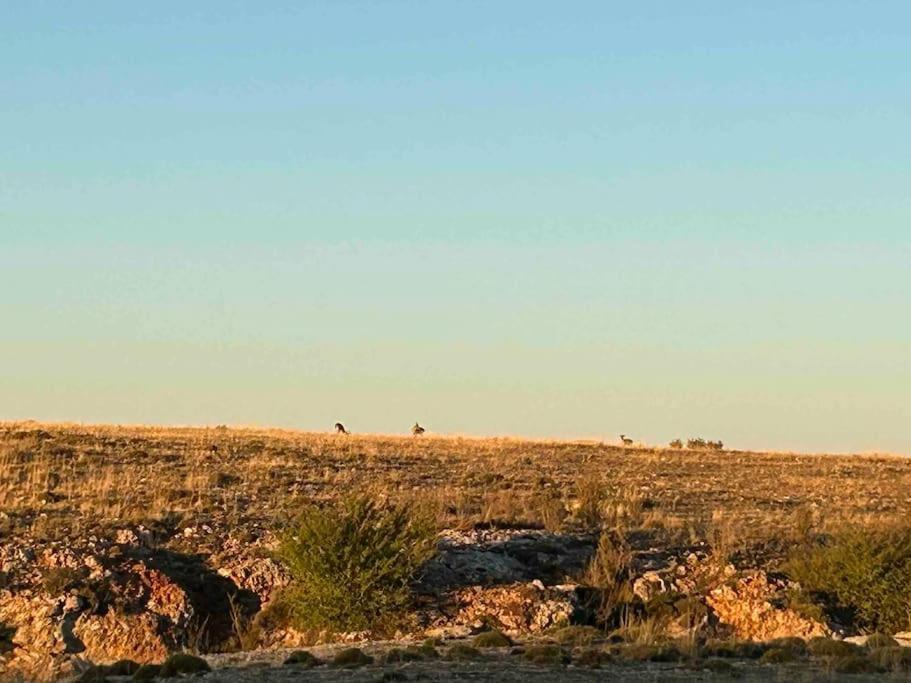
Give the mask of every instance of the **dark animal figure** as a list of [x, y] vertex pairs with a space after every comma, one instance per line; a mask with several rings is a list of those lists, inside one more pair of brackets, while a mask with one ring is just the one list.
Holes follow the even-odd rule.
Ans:
[[422, 426], [421, 427], [417, 421], [411, 429], [413, 436], [419, 436], [424, 434], [425, 430]]
[[346, 429], [342, 423], [338, 422], [334, 426], [336, 433], [341, 434], [349, 434], [349, 433]]
[[625, 435], [621, 434], [620, 436], [623, 446], [630, 446], [633, 444], [633, 440]]

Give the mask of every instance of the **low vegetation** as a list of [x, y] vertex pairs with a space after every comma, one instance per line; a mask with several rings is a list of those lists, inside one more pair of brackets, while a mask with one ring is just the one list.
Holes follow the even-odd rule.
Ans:
[[887, 529], [852, 528], [838, 533], [812, 548], [802, 548], [794, 554], [787, 566], [790, 576], [800, 582], [805, 592], [833, 616], [862, 629], [893, 633], [911, 628], [911, 527], [903, 526]]
[[436, 530], [431, 519], [410, 506], [380, 501], [364, 494], [345, 498], [322, 507], [312, 506], [306, 508], [292, 527], [284, 534], [280, 554], [291, 571], [293, 582], [283, 593], [282, 598], [295, 624], [304, 629], [322, 628], [343, 631], [371, 629], [387, 625], [403, 612], [411, 600], [409, 587], [418, 571], [433, 554]]
[[[911, 628], [911, 537], [905, 520], [911, 518], [911, 460], [886, 456], [812, 456], [724, 451], [721, 442], [676, 439], [669, 449], [640, 446], [623, 449], [603, 443], [306, 434], [263, 430], [0, 426], [0, 538], [43, 542], [124, 533], [145, 534], [130, 547], [226, 560], [225, 539], [249, 559], [280, 559], [293, 581], [259, 613], [232, 593], [227, 596], [237, 649], [257, 648], [261, 634], [279, 632], [290, 622], [308, 638], [324, 632], [369, 631], [380, 637], [407, 626], [414, 582], [434, 552], [439, 529], [475, 529], [479, 537], [509, 529], [543, 529], [584, 544], [586, 554], [570, 570], [556, 565], [540, 577], [549, 587], [561, 582], [580, 584], [586, 626], [561, 620], [534, 642], [490, 630], [465, 643], [404, 645], [376, 655], [383, 664], [417, 663], [438, 657], [484, 662], [514, 654], [543, 665], [678, 662], [681, 668], [720, 670], [762, 663], [821, 667], [831, 671], [908, 671], [908, 654], [890, 635]], [[675, 584], [675, 573], [657, 595], [634, 590], [634, 580], [672, 556], [683, 565], [693, 553], [695, 565], [720, 582], [729, 564], [795, 580], [783, 604], [804, 617], [874, 634], [864, 648], [829, 639], [780, 639], [764, 643], [705, 639], [727, 634], [702, 628], [710, 615], [703, 583], [692, 592]], [[44, 599], [74, 594], [94, 605], [110, 598], [89, 586], [84, 572], [53, 565], [34, 573], [34, 588]], [[303, 650], [288, 658], [288, 666], [311, 667], [321, 662]], [[344, 650], [335, 666], [363, 666], [366, 655]], [[142, 667], [136, 677], [159, 675], [160, 669]], [[11, 644], [0, 627], [0, 655]], [[506, 621], [484, 620], [492, 628], [509, 628]]]

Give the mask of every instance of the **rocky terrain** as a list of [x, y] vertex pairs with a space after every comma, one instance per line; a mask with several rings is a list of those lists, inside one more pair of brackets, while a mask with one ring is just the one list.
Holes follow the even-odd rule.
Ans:
[[[315, 667], [309, 673], [324, 680], [396, 680], [400, 678], [473, 678], [589, 680], [599, 676], [593, 666], [622, 667], [626, 678], [699, 679], [721, 670], [766, 680], [770, 663], [739, 654], [723, 661], [704, 650], [705, 643], [853, 637], [852, 627], [799, 608], [792, 598], [800, 588], [777, 570], [789, 540], [825, 527], [824, 506], [842, 503], [837, 512], [873, 525], [911, 512], [911, 461], [892, 457], [822, 457], [626, 449], [602, 445], [443, 439], [354, 438], [228, 430], [156, 430], [14, 424], [0, 429], [0, 674], [8, 679], [51, 680], [73, 677], [122, 659], [156, 665], [175, 652], [199, 652], [216, 669], [211, 680], [286, 680], [297, 669], [281, 664], [293, 649], [307, 648], [326, 661], [341, 647], [357, 643], [375, 658], [362, 668]], [[299, 632], [275, 614], [276, 597], [292, 578], [275, 553], [277, 535], [302, 500], [319, 500], [369, 481], [373, 491], [433, 506], [440, 524], [436, 553], [413, 587], [415, 604], [396, 634]], [[587, 577], [603, 536], [616, 538], [626, 554], [624, 583], [643, 612], [612, 633], [602, 626], [604, 589]], [[472, 638], [489, 631], [505, 634], [513, 645], [473, 653]], [[388, 652], [417, 644], [435, 638], [435, 654], [398, 660]], [[802, 653], [786, 663], [800, 671], [817, 671], [821, 661]], [[657, 626], [677, 654], [652, 650]], [[583, 642], [564, 634], [571, 626], [590, 629]], [[549, 646], [547, 657], [526, 656]]]

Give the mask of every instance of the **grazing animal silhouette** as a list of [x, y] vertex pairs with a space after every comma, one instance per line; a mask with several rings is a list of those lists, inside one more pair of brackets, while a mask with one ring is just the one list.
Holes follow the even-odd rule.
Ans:
[[633, 444], [633, 440], [625, 435], [621, 434], [620, 437], [623, 445], [626, 446], [630, 446]]
[[336, 422], [334, 428], [336, 432], [336, 433], [341, 434], [350, 434], [349, 433], [341, 422]]
[[425, 433], [425, 429], [420, 426], [417, 421], [411, 429], [413, 436], [419, 436]]

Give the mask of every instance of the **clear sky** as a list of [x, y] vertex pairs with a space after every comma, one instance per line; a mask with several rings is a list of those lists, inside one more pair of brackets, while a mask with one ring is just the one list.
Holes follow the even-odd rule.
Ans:
[[620, 431], [652, 444], [699, 435], [744, 448], [911, 451], [911, 5], [906, 2], [433, 2], [353, 1], [235, 2], [0, 2], [0, 419], [199, 424], [238, 423], [326, 429], [340, 419], [356, 432], [399, 432], [419, 419], [432, 432], [616, 439]]

